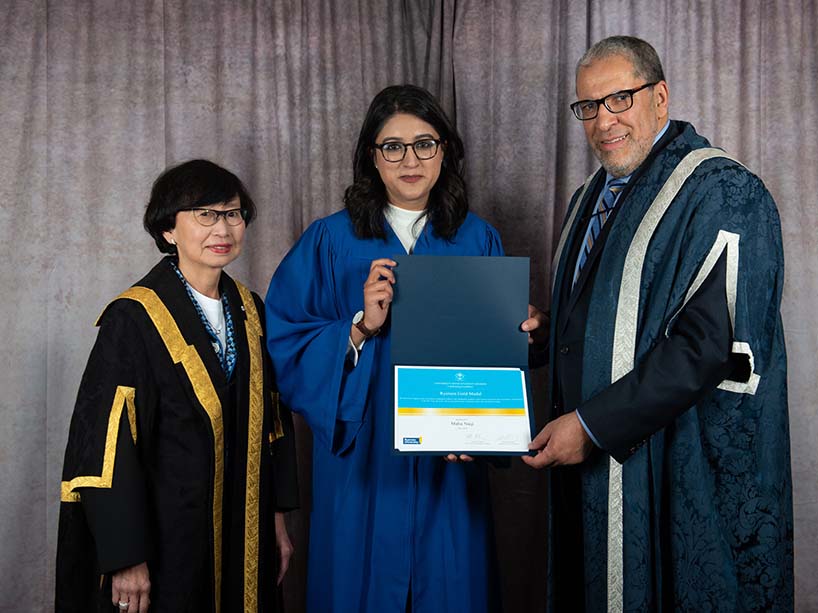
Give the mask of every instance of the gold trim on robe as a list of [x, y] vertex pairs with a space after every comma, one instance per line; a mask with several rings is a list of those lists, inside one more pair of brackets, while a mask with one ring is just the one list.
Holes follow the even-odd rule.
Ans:
[[145, 287], [133, 286], [116, 299], [128, 299], [138, 302], [144, 307], [165, 345], [174, 363], [182, 365], [192, 385], [196, 397], [208, 416], [211, 424], [214, 440], [213, 509], [214, 595], [216, 613], [220, 613], [221, 606], [222, 518], [222, 504], [224, 480], [224, 436], [221, 403], [208, 372], [199, 354], [193, 345], [187, 344], [169, 310], [154, 291]]
[[244, 590], [244, 611], [251, 612], [257, 611], [258, 607], [259, 520], [259, 496], [261, 457], [261, 452], [263, 441], [263, 420], [264, 396], [262, 350], [262, 331], [259, 316], [251, 293], [244, 285], [235, 282], [242, 300], [247, 318], [245, 325], [250, 362], [248, 432], [245, 507]]
[[61, 502], [80, 502], [80, 494], [74, 490], [84, 487], [101, 488], [108, 488], [112, 486], [119, 426], [121, 419], [123, 407], [127, 407], [126, 411], [133, 443], [137, 443], [136, 412], [134, 400], [135, 396], [135, 387], [117, 386], [109, 415], [103, 459], [102, 471], [100, 476], [79, 476], [67, 481], [61, 482]]

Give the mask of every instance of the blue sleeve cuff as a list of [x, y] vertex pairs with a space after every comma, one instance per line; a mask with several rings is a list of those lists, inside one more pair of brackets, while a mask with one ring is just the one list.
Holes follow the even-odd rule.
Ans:
[[578, 410], [575, 410], [577, 416], [583, 428], [590, 438], [596, 447], [601, 448], [600, 444], [594, 435], [586, 424]]

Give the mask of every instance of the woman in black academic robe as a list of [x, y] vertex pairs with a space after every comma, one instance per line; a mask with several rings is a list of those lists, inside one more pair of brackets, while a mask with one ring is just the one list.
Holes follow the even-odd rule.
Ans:
[[280, 583], [292, 552], [282, 513], [298, 505], [294, 439], [290, 412], [280, 406], [264, 341], [264, 307], [260, 298], [222, 271], [241, 251], [245, 229], [255, 215], [255, 206], [237, 176], [211, 162], [195, 160], [170, 169], [156, 180], [145, 215], [145, 226], [166, 256], [142, 280], [115, 299], [98, 319], [99, 333], [84, 373], [72, 419], [63, 472], [57, 559], [56, 611], [76, 611], [188, 611], [220, 613], [281, 610]]

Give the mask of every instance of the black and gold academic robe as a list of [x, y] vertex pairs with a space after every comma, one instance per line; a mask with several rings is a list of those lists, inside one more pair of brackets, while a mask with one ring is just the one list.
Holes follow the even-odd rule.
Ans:
[[56, 611], [110, 611], [110, 576], [114, 571], [147, 561], [151, 583], [151, 612], [212, 611], [280, 611], [280, 592], [276, 587], [277, 561], [273, 512], [297, 507], [295, 452], [291, 414], [278, 404], [273, 375], [264, 341], [264, 307], [261, 299], [223, 272], [219, 291], [226, 293], [233, 321], [237, 358], [233, 376], [227, 380], [207, 333], [183, 284], [165, 257], [142, 280], [109, 304], [98, 321], [100, 329], [81, 383], [71, 423], [63, 470], [56, 573]]

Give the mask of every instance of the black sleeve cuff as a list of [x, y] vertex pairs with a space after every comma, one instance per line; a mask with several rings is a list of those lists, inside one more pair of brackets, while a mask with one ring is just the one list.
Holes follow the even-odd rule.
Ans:
[[127, 423], [127, 419], [123, 419], [120, 424], [112, 485], [108, 488], [79, 488], [80, 498], [96, 547], [101, 573], [107, 573], [147, 561], [151, 554], [148, 532], [149, 522], [144, 483]]
[[737, 370], [737, 362], [731, 355], [732, 331], [726, 297], [726, 259], [723, 253], [711, 272], [674, 322], [668, 336], [662, 339], [635, 366], [633, 370], [582, 405], [580, 409], [588, 429], [594, 433], [603, 449], [621, 464], [632, 455], [656, 432], [666, 427]]

